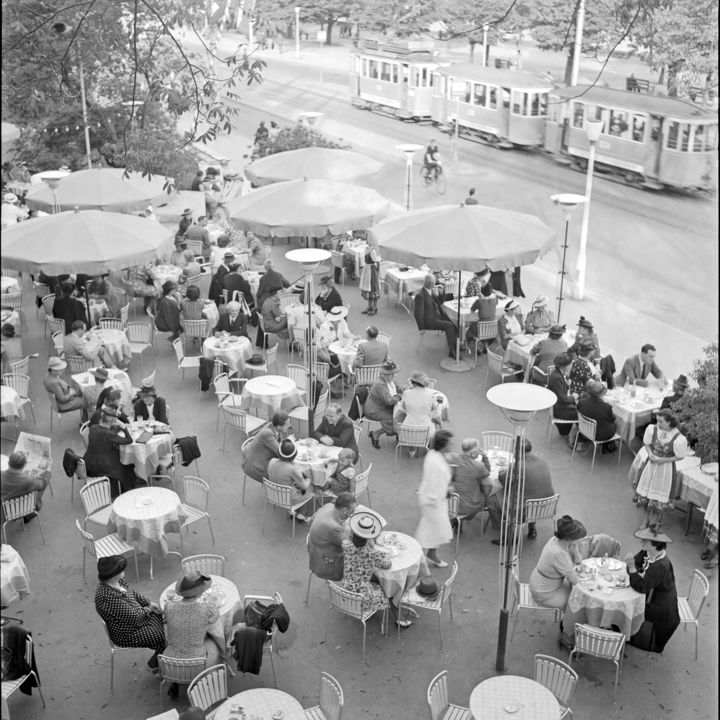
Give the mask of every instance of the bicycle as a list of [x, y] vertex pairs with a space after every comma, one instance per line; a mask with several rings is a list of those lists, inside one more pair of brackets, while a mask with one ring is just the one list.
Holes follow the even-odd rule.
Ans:
[[447, 179], [443, 169], [442, 165], [437, 164], [431, 169], [430, 169], [424, 165], [421, 168], [421, 176], [426, 186], [433, 184], [437, 193], [441, 195], [444, 195], [447, 189]]

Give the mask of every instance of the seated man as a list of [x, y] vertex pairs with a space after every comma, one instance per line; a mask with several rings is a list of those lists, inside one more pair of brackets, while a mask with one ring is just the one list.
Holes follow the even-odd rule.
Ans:
[[314, 437], [323, 444], [329, 446], [334, 446], [353, 449], [357, 458], [359, 458], [359, 451], [355, 441], [354, 430], [354, 426], [351, 420], [343, 414], [341, 406], [335, 403], [332, 403], [327, 406], [323, 419], [315, 430]]
[[229, 301], [233, 299], [234, 292], [237, 291], [243, 295], [248, 307], [252, 309], [254, 306], [254, 300], [249, 282], [241, 275], [241, 266], [239, 262], [235, 261], [230, 263], [229, 267], [229, 271], [222, 279], [223, 286], [227, 291], [227, 296]]
[[86, 310], [84, 304], [72, 296], [74, 289], [72, 282], [66, 282], [61, 285], [62, 293], [62, 297], [56, 299], [53, 304], [52, 314], [55, 319], [63, 319], [65, 323], [65, 333], [70, 334], [73, 323], [77, 320], [81, 320], [83, 323], [87, 323], [87, 319]]
[[101, 395], [105, 395], [108, 393], [103, 394], [105, 384], [109, 379], [109, 374], [106, 368], [100, 367], [91, 369], [90, 374], [95, 378], [95, 383], [88, 385], [83, 385], [81, 389], [86, 408], [86, 412], [91, 416], [98, 406], [98, 402]]
[[[557, 356], [554, 361], [555, 369], [549, 376], [547, 388], [556, 394], [557, 400], [552, 409], [553, 417], [562, 420], [577, 420], [577, 398], [570, 393], [569, 374], [572, 362], [568, 354], [564, 353]], [[569, 423], [557, 425], [559, 434], [567, 439], [569, 445], [573, 447], [573, 441], [570, 437], [571, 430], [574, 426]]]
[[615, 377], [615, 385], [619, 387], [624, 387], [626, 383], [634, 384], [644, 387], [648, 385], [648, 377], [651, 373], [656, 379], [664, 379], [664, 375], [655, 362], [656, 352], [656, 348], [650, 344], [643, 345], [639, 354], [627, 359], [624, 363], [621, 372]]
[[226, 311], [221, 313], [219, 317], [218, 323], [215, 328], [215, 332], [226, 332], [234, 336], [241, 336], [248, 337], [247, 328], [247, 318], [245, 314], [241, 312], [241, 306], [239, 302], [231, 301], [226, 306]]
[[168, 425], [167, 407], [166, 400], [158, 395], [152, 383], [146, 380], [143, 380], [138, 399], [133, 403], [133, 415], [135, 420], [156, 421]]
[[272, 417], [271, 423], [263, 428], [255, 435], [243, 454], [241, 465], [246, 475], [260, 483], [267, 474], [269, 461], [280, 456], [279, 450], [281, 441], [285, 439], [292, 431], [288, 415], [283, 412], [276, 412]]
[[278, 287], [286, 288], [290, 287], [290, 282], [278, 271], [274, 269], [273, 260], [267, 259], [264, 264], [265, 272], [260, 279], [257, 294], [257, 306], [261, 308], [271, 288]]
[[[37, 491], [35, 508], [38, 512], [42, 506], [42, 495], [48, 483], [50, 475], [47, 469], [43, 470], [38, 473], [31, 473], [26, 469], [27, 461], [27, 455], [20, 451], [15, 451], [8, 457], [8, 468], [0, 473], [1, 500], [3, 501], [22, 496], [33, 491]], [[35, 512], [24, 517], [25, 523], [37, 516]]]
[[[586, 387], [586, 393], [578, 402], [577, 408], [579, 413], [597, 422], [595, 439], [599, 441], [608, 440], [615, 435], [617, 427], [613, 409], [611, 405], [601, 398], [607, 393], [607, 388], [600, 382], [593, 380], [588, 380]], [[602, 454], [613, 453], [618, 449], [615, 443], [607, 443], [602, 445]]]
[[344, 560], [342, 545], [344, 540], [349, 539], [349, 530], [345, 522], [355, 512], [356, 501], [351, 493], [340, 493], [335, 499], [334, 503], [322, 506], [315, 514], [309, 531], [307, 544], [308, 548], [310, 571], [319, 578], [336, 581], [343, 580]]
[[[458, 514], [465, 520], [471, 520], [485, 507], [486, 499], [482, 487], [482, 482], [490, 475], [490, 464], [488, 459], [481, 449], [480, 441], [475, 438], [467, 438], [462, 441], [461, 448], [461, 454], [454, 455], [450, 462], [454, 466], [453, 471], [452, 487], [459, 497], [459, 505]], [[454, 519], [450, 522], [455, 531], [458, 527], [458, 520]]]
[[416, 293], [414, 301], [414, 313], [418, 330], [441, 330], [445, 332], [450, 356], [453, 360], [456, 356], [457, 329], [454, 324], [444, 316], [440, 299], [434, 294], [435, 278], [432, 274], [428, 274], [425, 279], [423, 289]]
[[381, 365], [388, 359], [388, 347], [386, 343], [377, 340], [379, 332], [377, 326], [369, 326], [366, 330], [366, 334], [367, 340], [359, 344], [356, 357], [354, 363], [354, 367]]
[[72, 325], [70, 334], [64, 336], [63, 347], [65, 355], [79, 356], [95, 364], [102, 362], [105, 367], [114, 368], [115, 366], [112, 358], [103, 346], [100, 339], [86, 334], [86, 328], [84, 322], [80, 320], [75, 320]]
[[212, 249], [212, 245], [207, 228], [208, 221], [206, 216], [200, 216], [196, 222], [186, 229], [184, 237], [188, 240], [201, 241], [203, 245], [202, 250], [203, 262], [209, 262]]

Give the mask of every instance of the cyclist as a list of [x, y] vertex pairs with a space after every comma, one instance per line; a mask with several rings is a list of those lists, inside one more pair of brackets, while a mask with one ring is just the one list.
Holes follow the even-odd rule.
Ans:
[[434, 139], [432, 139], [426, 149], [424, 156], [424, 175], [426, 182], [430, 181], [437, 178], [441, 171], [441, 161], [437, 143]]

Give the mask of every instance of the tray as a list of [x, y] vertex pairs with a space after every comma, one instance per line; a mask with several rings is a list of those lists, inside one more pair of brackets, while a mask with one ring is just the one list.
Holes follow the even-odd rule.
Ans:
[[718, 475], [718, 462], [712, 462], [710, 463], [706, 463], [700, 466], [701, 471], [706, 474], [711, 475]]

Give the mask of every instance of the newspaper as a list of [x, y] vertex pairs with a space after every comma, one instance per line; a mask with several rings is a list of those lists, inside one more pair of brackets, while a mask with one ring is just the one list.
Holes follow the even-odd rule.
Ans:
[[14, 450], [23, 452], [27, 458], [27, 464], [25, 470], [34, 477], [50, 477], [52, 461], [51, 452], [51, 438], [24, 432], [20, 432]]

